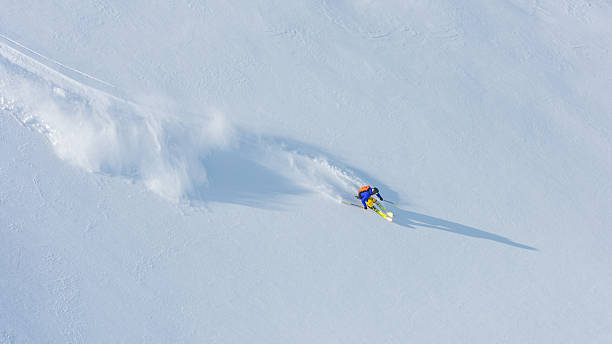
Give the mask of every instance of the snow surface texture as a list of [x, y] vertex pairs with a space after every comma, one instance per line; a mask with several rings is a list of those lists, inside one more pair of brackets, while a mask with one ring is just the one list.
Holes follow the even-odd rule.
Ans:
[[[89, 3], [66, 0], [53, 2], [2, 1], [0, 15], [0, 273], [0, 342], [166, 343], [171, 342], [336, 342], [359, 343], [452, 342], [479, 343], [504, 342], [612, 342], [611, 254], [612, 164], [612, 3], [571, 0], [567, 1], [287, 1], [201, 2], [97, 1]], [[363, 184], [377, 185], [385, 198], [401, 203], [391, 225], [373, 214], [339, 204]]]

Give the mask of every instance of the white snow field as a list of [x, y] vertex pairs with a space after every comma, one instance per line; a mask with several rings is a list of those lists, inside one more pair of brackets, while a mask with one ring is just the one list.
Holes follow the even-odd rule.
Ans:
[[[0, 0], [0, 343], [612, 343], [612, 2], [579, 0], [381, 0], [240, 1]], [[363, 183], [378, 186], [395, 216], [393, 224], [364, 209], [343, 205]]]

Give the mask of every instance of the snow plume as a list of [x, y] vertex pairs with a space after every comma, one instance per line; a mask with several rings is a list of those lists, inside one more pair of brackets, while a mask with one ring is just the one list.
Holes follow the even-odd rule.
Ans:
[[364, 182], [348, 169], [337, 166], [321, 153], [307, 153], [304, 151], [285, 143], [281, 143], [267, 142], [262, 144], [263, 154], [264, 157], [263, 164], [275, 170], [279, 173], [292, 181], [302, 188], [317, 193], [321, 194], [333, 200], [339, 201], [354, 193]]
[[48, 138], [59, 157], [89, 171], [124, 177], [137, 181], [142, 181], [148, 188], [167, 199], [178, 200], [196, 193], [199, 188], [207, 184], [206, 171], [201, 159], [213, 150], [224, 149], [232, 145], [233, 128], [221, 112], [211, 110], [201, 116], [191, 116], [188, 120], [176, 118], [157, 108], [150, 108], [122, 100], [78, 83], [3, 48], [0, 52], [0, 110], [5, 110], [26, 126], [39, 131]]
[[[247, 139], [253, 135], [235, 130], [221, 111], [211, 110], [202, 115], [176, 116], [178, 112], [169, 101], [160, 96], [141, 98], [136, 102], [126, 101], [73, 80], [7, 47], [0, 46], [0, 109], [12, 115], [25, 126], [40, 132], [51, 142], [54, 150], [59, 157], [90, 172], [123, 177], [142, 183], [154, 192], [169, 200], [203, 200], [227, 197], [245, 175], [230, 178], [237, 172], [218, 169], [237, 168], [250, 171], [260, 184], [250, 191], [248, 185], [240, 186], [233, 197], [225, 200], [231, 202], [244, 198], [244, 194], [273, 194], [309, 191], [336, 200], [347, 197], [364, 183], [347, 169], [337, 166], [324, 154], [302, 144], [276, 138]], [[207, 167], [216, 173], [213, 177], [207, 173]], [[286, 185], [280, 187], [279, 181], [281, 176]], [[219, 183], [212, 190], [209, 183]], [[228, 161], [233, 161], [231, 166], [222, 165]], [[258, 165], [264, 168], [255, 174]]]

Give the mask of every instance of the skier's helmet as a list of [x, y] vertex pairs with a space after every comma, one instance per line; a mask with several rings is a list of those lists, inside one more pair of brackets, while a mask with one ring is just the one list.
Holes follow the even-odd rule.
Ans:
[[375, 187], [373, 187], [372, 190], [372, 194], [378, 194], [379, 192], [379, 190]]

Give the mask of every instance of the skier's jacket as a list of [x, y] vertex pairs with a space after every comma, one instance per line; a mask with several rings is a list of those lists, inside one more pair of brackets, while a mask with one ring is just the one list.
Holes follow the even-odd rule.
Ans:
[[[373, 196], [372, 190], [370, 186], [369, 185], [363, 187], [358, 190], [358, 195], [364, 207], [367, 207], [366, 203], [371, 196]], [[381, 200], [383, 200], [382, 196], [378, 192], [377, 197]]]

